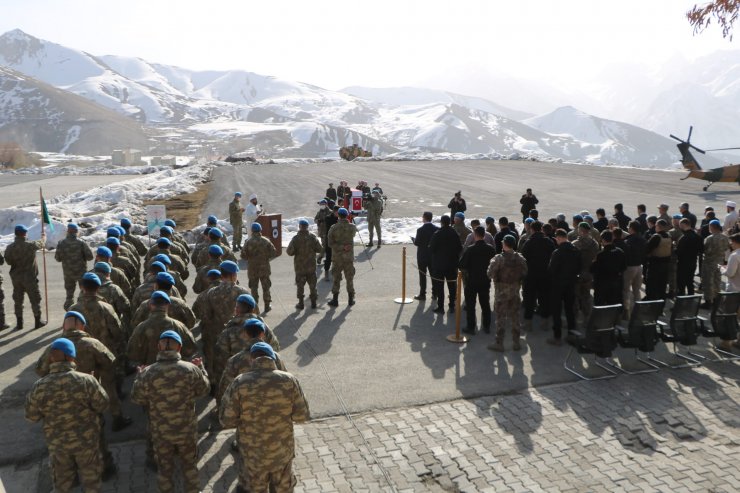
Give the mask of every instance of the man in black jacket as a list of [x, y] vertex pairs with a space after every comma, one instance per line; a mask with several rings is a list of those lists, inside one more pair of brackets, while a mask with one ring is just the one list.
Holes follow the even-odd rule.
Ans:
[[689, 204], [685, 202], [679, 206], [679, 211], [683, 218], [688, 218], [690, 221], [691, 228], [694, 229], [696, 228], [697, 218], [694, 214], [689, 211]]
[[645, 300], [654, 300], [665, 299], [669, 272], [672, 249], [672, 242], [671, 238], [667, 232], [670, 227], [664, 219], [659, 219], [656, 224], [656, 233], [649, 238], [647, 245], [647, 268], [645, 288]]
[[[416, 235], [413, 239], [413, 243], [417, 248], [417, 262], [419, 273], [419, 280], [420, 290], [418, 295], [413, 298], [420, 301], [426, 299], [427, 271], [431, 276], [431, 254], [429, 250], [429, 244], [433, 235], [439, 228], [432, 223], [433, 216], [431, 212], [424, 212], [422, 218], [424, 224], [417, 230]], [[432, 297], [437, 296], [434, 287], [434, 283], [432, 283], [433, 287], [432, 292]]]
[[617, 219], [620, 229], [627, 230], [629, 222], [631, 221], [631, 218], [624, 213], [623, 208], [623, 203], [617, 203], [614, 207], [614, 213], [613, 217]]
[[551, 287], [550, 296], [553, 321], [553, 338], [547, 340], [548, 343], [558, 346], [562, 344], [562, 325], [561, 312], [564, 307], [567, 323], [568, 331], [575, 330], [575, 287], [580, 270], [581, 254], [567, 239], [567, 232], [561, 228], [555, 231], [555, 239], [557, 246], [550, 258], [548, 269], [548, 273]]
[[612, 232], [607, 230], [601, 233], [603, 249], [598, 253], [594, 262], [591, 267], [591, 272], [594, 277], [594, 306], [600, 306], [619, 304], [622, 302], [623, 273], [626, 267], [625, 255], [623, 251], [612, 244], [613, 238]]
[[637, 217], [634, 219], [639, 223], [640, 227], [639, 233], [642, 234], [647, 230], [647, 221], [646, 204], [637, 204]]
[[518, 232], [514, 229], [510, 228], [510, 224], [507, 217], [502, 216], [499, 220], [499, 230], [494, 237], [494, 243], [497, 254], [501, 254], [503, 250], [502, 246], [503, 238], [507, 235], [513, 235], [518, 244], [519, 236]]
[[525, 193], [520, 199], [522, 218], [523, 223], [530, 215], [530, 211], [537, 208], [538, 201], [537, 197], [532, 193], [532, 189], [528, 188]]
[[608, 228], [608, 220], [606, 216], [605, 210], [602, 208], [598, 208], [595, 213], [597, 220], [593, 222], [592, 227], [596, 229], [600, 233]]
[[461, 191], [457, 191], [451, 200], [448, 205], [448, 207], [450, 210], [450, 217], [454, 218], [457, 212], [462, 212], [463, 214], [466, 210], [466, 201], [461, 196]]
[[451, 221], [449, 216], [443, 215], [441, 219], [441, 228], [433, 234], [429, 244], [429, 250], [431, 254], [432, 277], [433, 291], [437, 297], [437, 307], [433, 312], [444, 315], [444, 281], [447, 282], [449, 301], [449, 310], [454, 313], [456, 294], [457, 268], [462, 245], [458, 235], [450, 225]]
[[485, 242], [485, 228], [479, 225], [473, 232], [475, 243], [464, 251], [459, 263], [459, 268], [467, 272], [467, 280], [464, 288], [465, 300], [465, 306], [467, 314], [467, 323], [464, 332], [475, 335], [476, 323], [476, 298], [481, 303], [482, 319], [481, 327], [484, 332], [490, 333], [491, 317], [490, 294], [490, 280], [487, 274], [488, 267], [492, 259], [496, 254], [495, 248]]
[[543, 223], [536, 221], [530, 225], [532, 233], [520, 252], [527, 262], [527, 275], [524, 281], [523, 289], [524, 309], [524, 315], [525, 321], [531, 321], [535, 310], [535, 304], [538, 303], [538, 314], [543, 318], [548, 318], [550, 309], [549, 299], [548, 267], [551, 255], [556, 246], [542, 231]]
[[677, 243], [676, 251], [677, 259], [677, 290], [679, 296], [687, 295], [694, 295], [694, 277], [697, 265], [697, 261], [703, 250], [703, 239], [691, 227], [690, 219], [682, 218], [679, 224], [680, 228], [683, 232]]
[[641, 232], [641, 224], [636, 220], [630, 222], [628, 228], [628, 234], [624, 240], [624, 248], [626, 259], [626, 269], [623, 278], [623, 294], [624, 316], [627, 320], [635, 301], [639, 301], [641, 298], [640, 292], [643, 279], [643, 266], [646, 260], [646, 249], [647, 241]]

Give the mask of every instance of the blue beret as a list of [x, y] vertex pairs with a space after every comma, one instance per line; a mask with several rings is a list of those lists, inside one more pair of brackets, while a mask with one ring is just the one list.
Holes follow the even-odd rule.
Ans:
[[721, 222], [717, 219], [714, 219], [709, 222], [710, 225], [719, 226], [721, 226]]
[[119, 225], [112, 226], [115, 228], [119, 231], [121, 236], [125, 236], [126, 232], [126, 231], [123, 227]]
[[65, 355], [69, 357], [76, 358], [76, 349], [72, 341], [68, 339], [64, 338], [58, 338], [52, 342], [51, 347], [52, 350], [59, 350]]
[[219, 228], [215, 227], [214, 227], [212, 228], [211, 228], [208, 234], [213, 237], [217, 238], [221, 238], [223, 237], [223, 233], [222, 232]]
[[244, 322], [243, 327], [246, 328], [251, 326], [255, 326], [260, 328], [262, 332], [265, 332], [265, 326], [263, 322], [256, 318], [249, 318]]
[[250, 354], [253, 354], [257, 352], [263, 352], [267, 356], [273, 360], [276, 359], [274, 351], [270, 345], [264, 342], [257, 342], [251, 346], [250, 350]]
[[675, 214], [671, 217], [674, 219], [679, 219], [679, 220], [683, 218], [684, 217], [680, 214]]
[[112, 270], [110, 265], [106, 262], [96, 262], [94, 265], [94, 270], [106, 273], [111, 273]]
[[162, 291], [157, 290], [153, 292], [150, 299], [153, 300], [163, 300], [167, 303], [171, 303], [171, 300], [168, 294]]
[[235, 197], [242, 197], [242, 193], [240, 192], [235, 192]]
[[176, 224], [174, 220], [170, 219], [166, 219], [164, 223], [164, 225], [171, 228], [175, 228], [176, 226]]
[[165, 339], [171, 339], [175, 341], [180, 345], [182, 345], [182, 340], [179, 334], [175, 331], [171, 330], [167, 330], [167, 331], [162, 332], [159, 337], [160, 340]]
[[349, 214], [348, 210], [345, 208], [343, 207], [338, 209], [337, 214], [342, 217], [347, 217]]
[[166, 272], [167, 270], [167, 268], [164, 263], [163, 263], [159, 261], [156, 261], [152, 262], [150, 267], [156, 267], [158, 268], [160, 272]]
[[239, 268], [237, 264], [235, 262], [231, 261], [225, 261], [221, 263], [219, 267], [222, 273], [229, 273], [234, 274], [239, 272]]
[[160, 245], [164, 245], [169, 246], [172, 244], [170, 240], [168, 238], [164, 237], [161, 237], [157, 240], [157, 244]]
[[529, 217], [525, 219], [524, 223], [526, 224], [530, 224], [534, 222], [535, 220], [533, 218]]
[[210, 245], [208, 249], [208, 253], [212, 255], [216, 255], [220, 256], [224, 253], [222, 248], [218, 245]]
[[214, 215], [209, 215], [207, 219], [207, 224], [211, 224], [213, 225], [217, 224], [218, 220], [218, 218]]
[[95, 274], [93, 273], [87, 272], [82, 276], [82, 280], [88, 281], [92, 281], [94, 283], [98, 286], [101, 286], [102, 284], [99, 277]]
[[126, 227], [126, 228], [131, 226], [132, 224], [129, 218], [122, 218], [120, 221], [121, 226]]
[[117, 228], [113, 227], [111, 227], [107, 229], [107, 236], [110, 237], [118, 237], [120, 236], [120, 232]]
[[262, 230], [262, 228], [260, 224], [255, 222], [255, 223], [252, 224], [251, 227], [252, 232], [261, 232]]
[[252, 308], [256, 307], [256, 302], [254, 298], [254, 297], [249, 294], [242, 294], [237, 297], [236, 302], [248, 305]]
[[593, 221], [593, 217], [590, 215], [585, 215], [584, 217], [584, 221], [585, 220], [589, 221], [587, 220]]
[[170, 274], [166, 272], [161, 272], [156, 275], [156, 280], [158, 284], [160, 284], [165, 283], [170, 285], [171, 286], [175, 285], [175, 281], [174, 277]]
[[309, 226], [309, 224], [308, 220], [304, 219], [300, 219], [298, 222], [299, 226]]
[[106, 244], [109, 245], [113, 245], [120, 246], [120, 244], [121, 244], [119, 239], [115, 237], [108, 237], [106, 241]]
[[67, 224], [67, 229], [77, 231], [79, 230], [79, 226], [75, 223], [70, 222], [70, 223]]
[[166, 265], [170, 265], [173, 263], [172, 262], [169, 256], [165, 254], [157, 254], [152, 258], [156, 261], [161, 262]]
[[171, 235], [174, 231], [171, 227], [167, 226], [164, 226], [160, 228], [160, 235]]
[[26, 233], [28, 232], [28, 228], [24, 225], [21, 224], [17, 225], [14, 227], [15, 234], [22, 233]]
[[99, 246], [96, 251], [96, 255], [99, 256], [107, 258], [111, 258], [112, 256], [112, 251], [108, 248], [104, 246]]
[[207, 277], [213, 277], [213, 276], [217, 277], [221, 277], [221, 271], [217, 269], [212, 269], [207, 272]]
[[85, 326], [86, 324], [86, 320], [84, 316], [79, 312], [75, 311], [68, 311], [64, 316], [64, 321], [68, 318], [75, 318], [82, 322]]
[[460, 212], [456, 212], [454, 217], [456, 218], [465, 219], [465, 217], [464, 213]]

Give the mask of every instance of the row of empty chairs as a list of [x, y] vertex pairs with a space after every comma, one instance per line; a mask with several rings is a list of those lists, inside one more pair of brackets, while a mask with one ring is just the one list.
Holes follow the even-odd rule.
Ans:
[[[720, 292], [714, 303], [709, 320], [699, 315], [700, 295], [679, 296], [675, 299], [668, 322], [660, 321], [666, 304], [665, 300], [640, 301], [636, 303], [628, 321], [621, 326], [622, 304], [594, 307], [583, 331], [570, 331], [567, 340], [571, 348], [564, 362], [565, 369], [584, 380], [596, 380], [616, 377], [619, 373], [634, 374], [659, 371], [660, 366], [679, 368], [698, 366], [705, 361], [730, 361], [740, 359], [740, 357], [717, 346], [714, 342], [718, 338], [724, 341], [732, 341], [738, 338], [738, 311], [740, 307], [740, 292]], [[571, 359], [573, 354], [594, 354], [594, 364], [607, 372], [600, 376], [587, 376], [572, 365]], [[612, 355], [618, 347], [634, 350], [636, 362], [640, 368], [629, 370], [611, 360]], [[682, 360], [677, 364], [671, 364], [657, 359], [652, 355], [660, 341], [674, 345], [672, 355]], [[699, 337], [711, 338], [715, 357], [700, 354], [691, 350], [699, 342]], [[686, 355], [679, 350], [679, 345], [688, 348]]]

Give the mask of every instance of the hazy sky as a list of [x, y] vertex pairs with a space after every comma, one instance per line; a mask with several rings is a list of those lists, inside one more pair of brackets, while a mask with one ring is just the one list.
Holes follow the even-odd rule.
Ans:
[[449, 71], [481, 70], [546, 80], [573, 87], [614, 62], [660, 63], [679, 52], [690, 58], [735, 46], [722, 38], [717, 27], [695, 37], [684, 13], [696, 2], [681, 0], [507, 0], [448, 0], [288, 1], [220, 0], [200, 1], [128, 0], [120, 3], [95, 0], [2, 0], [1, 33], [18, 27], [32, 35], [98, 55], [112, 54], [142, 57], [149, 61], [176, 65], [194, 69], [241, 69], [311, 83], [335, 90], [349, 85], [388, 86], [424, 84]]

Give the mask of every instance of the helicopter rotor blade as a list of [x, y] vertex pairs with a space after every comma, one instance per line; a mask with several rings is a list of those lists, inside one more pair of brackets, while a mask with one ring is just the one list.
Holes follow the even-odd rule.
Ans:
[[690, 148], [692, 148], [698, 152], [702, 154], [706, 154], [706, 151], [701, 149], [697, 147], [692, 144], [688, 144]]
[[705, 150], [708, 152], [714, 151], [733, 150], [740, 150], [740, 147], [732, 147], [730, 148], [723, 148], [711, 149]]
[[688, 137], [686, 141], [688, 144], [690, 141], [693, 130], [693, 126], [690, 126]]
[[683, 140], [672, 134], [669, 134], [670, 138], [674, 139], [682, 143], [684, 142]]

